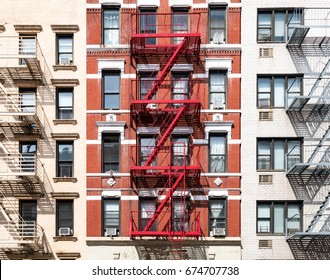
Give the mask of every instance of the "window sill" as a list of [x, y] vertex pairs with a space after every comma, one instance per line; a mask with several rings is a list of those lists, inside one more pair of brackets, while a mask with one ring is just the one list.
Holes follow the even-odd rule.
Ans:
[[55, 71], [75, 71], [77, 70], [77, 66], [75, 65], [53, 65], [54, 72]]
[[75, 183], [77, 182], [77, 178], [73, 177], [56, 177], [54, 178], [53, 179], [54, 183], [65, 182], [70, 182]]
[[72, 124], [70, 125], [75, 125], [77, 124], [77, 120], [73, 119], [57, 119], [53, 120], [54, 125], [67, 125]]
[[79, 239], [77, 237], [71, 236], [55, 236], [57, 237], [53, 237], [54, 242], [63, 241], [70, 241], [75, 242]]

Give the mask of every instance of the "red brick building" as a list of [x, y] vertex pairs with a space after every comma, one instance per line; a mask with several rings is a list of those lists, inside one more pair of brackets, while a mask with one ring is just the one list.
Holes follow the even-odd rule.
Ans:
[[240, 29], [241, 7], [240, 1], [225, 1], [221, 4], [215, 1], [176, 1], [110, 1], [88, 0], [86, 9], [87, 19], [87, 223], [87, 259], [240, 259], [241, 253], [240, 222], [240, 148], [241, 140], [240, 131], [241, 105], [240, 101], [241, 61]]

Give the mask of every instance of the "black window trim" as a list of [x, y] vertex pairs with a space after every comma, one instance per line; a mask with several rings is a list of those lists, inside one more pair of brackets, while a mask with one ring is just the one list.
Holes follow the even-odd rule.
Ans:
[[[274, 169], [274, 141], [277, 140], [283, 140], [284, 142], [285, 155], [283, 156], [285, 157], [288, 152], [288, 141], [298, 141], [300, 142], [300, 146], [302, 146], [303, 142], [303, 138], [299, 137], [271, 137], [270, 138], [264, 137], [259, 137], [261, 138], [257, 138], [256, 145], [256, 168], [257, 172], [281, 172], [285, 171], [285, 163], [286, 159], [284, 158], [284, 165], [284, 169]], [[258, 145], [259, 141], [270, 141], [270, 162], [271, 168], [269, 169], [258, 169], [258, 162], [259, 164], [258, 157], [259, 157], [258, 152]], [[300, 160], [302, 163], [303, 157], [302, 148], [300, 148]]]
[[[303, 201], [299, 200], [270, 200], [272, 201], [266, 200], [257, 200], [256, 203], [256, 234], [259, 235], [278, 235], [282, 236], [285, 235], [285, 221], [287, 218], [288, 205], [299, 205], [300, 207], [300, 231], [303, 227]], [[259, 232], [258, 229], [258, 223], [259, 219], [258, 212], [258, 206], [260, 205], [269, 205], [270, 207], [270, 232]], [[282, 233], [274, 233], [274, 208], [275, 204], [280, 204], [280, 205], [284, 204], [284, 225], [283, 223], [284, 228], [284, 232]]]

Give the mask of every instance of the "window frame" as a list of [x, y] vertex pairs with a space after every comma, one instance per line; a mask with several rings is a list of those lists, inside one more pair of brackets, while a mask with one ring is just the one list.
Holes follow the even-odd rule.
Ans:
[[[37, 53], [37, 34], [32, 34], [20, 33], [19, 36], [19, 48], [18, 50], [20, 55], [36, 55]], [[33, 41], [34, 39], [34, 42], [28, 42], [30, 43], [25, 42], [28, 46], [27, 50], [35, 50], [33, 51], [24, 51], [24, 44], [24, 40], [29, 40]], [[19, 58], [19, 65], [26, 65], [24, 58]], [[33, 43], [33, 47], [31, 47], [32, 45]]]
[[[209, 25], [208, 32], [208, 43], [213, 44], [217, 44], [226, 43], [227, 41], [227, 8], [226, 6], [216, 5], [209, 5], [208, 22], [208, 27]], [[225, 26], [224, 29], [224, 33], [223, 42], [215, 43], [213, 43], [213, 37], [211, 37], [212, 31], [214, 29], [223, 29], [221, 28], [212, 28], [211, 25], [211, 11], [214, 10], [223, 10], [224, 12], [224, 22]]]
[[[138, 27], [139, 33], [144, 34], [157, 34], [158, 30], [158, 24], [157, 19], [158, 21], [157, 12], [157, 7], [140, 7], [139, 10], [139, 14], [140, 14], [139, 18]], [[148, 32], [149, 30], [147, 29], [142, 29], [142, 18], [143, 16], [147, 19], [148, 16], [150, 16], [153, 15], [155, 16], [155, 30], [151, 30], [153, 32]], [[157, 38], [155, 37], [153, 38], [146, 38], [145, 44], [149, 45], [153, 45], [157, 44]]]
[[[208, 157], [208, 171], [211, 173], [225, 173], [227, 172], [228, 164], [228, 140], [228, 136], [226, 133], [220, 132], [210, 132], [209, 135], [208, 148], [209, 146]], [[225, 154], [211, 154], [211, 138], [214, 137], [220, 137], [224, 138], [225, 152]], [[211, 157], [214, 156], [224, 156], [224, 169], [218, 172], [212, 172], [211, 167]]]
[[[287, 34], [286, 33], [286, 25], [288, 24], [290, 13], [293, 13], [294, 9], [286, 9], [277, 8], [273, 9], [258, 9], [257, 14], [257, 25], [256, 23], [257, 31], [256, 33], [257, 37], [257, 43], [285, 43]], [[259, 31], [261, 29], [259, 26], [259, 15], [262, 14], [267, 14], [265, 13], [270, 13], [271, 17], [270, 18], [270, 25], [269, 30], [270, 28], [270, 33], [269, 40], [260, 40], [259, 37], [260, 34]], [[278, 13], [285, 13], [284, 20], [284, 25], [283, 40], [275, 40], [275, 14]]]
[[[101, 229], [102, 231], [101, 236], [106, 236], [106, 215], [105, 211], [106, 201], [114, 201], [118, 202], [118, 209], [120, 209], [116, 212], [118, 212], [118, 225], [115, 226], [116, 230], [116, 236], [120, 236], [121, 220], [121, 201], [119, 197], [103, 197], [102, 200], [102, 211], [101, 220], [102, 218]], [[114, 212], [116, 211], [111, 211]]]
[[[286, 170], [286, 166], [287, 162], [286, 163], [287, 154], [291, 151], [288, 151], [288, 148], [289, 142], [293, 142], [295, 141], [300, 142], [300, 162], [302, 162], [303, 158], [302, 148], [301, 147], [303, 143], [303, 139], [301, 138], [257, 138], [256, 145], [256, 170], [259, 172], [269, 171], [274, 172], [282, 172]], [[259, 168], [259, 157], [263, 156], [265, 155], [259, 155], [259, 151], [258, 147], [260, 142], [269, 142], [270, 146], [269, 163], [270, 167], [269, 169], [265, 169]], [[284, 154], [283, 163], [284, 169], [275, 169], [275, 141], [283, 141], [284, 143]]]
[[[56, 144], [56, 173], [57, 177], [62, 178], [64, 178], [65, 177], [60, 175], [62, 175], [62, 172], [60, 172], [61, 168], [60, 170], [61, 163], [71, 163], [71, 174], [70, 175], [72, 176], [68, 176], [68, 178], [72, 178], [74, 175], [74, 142], [72, 141], [57, 141]], [[64, 161], [59, 159], [60, 150], [59, 149], [60, 145], [71, 145], [72, 147], [72, 158], [69, 162], [69, 160]], [[70, 165], [63, 165], [66, 166], [70, 166]]]
[[[285, 226], [286, 220], [287, 218], [288, 220], [288, 211], [289, 207], [287, 206], [292, 205], [299, 206], [299, 230], [302, 230], [303, 226], [303, 202], [299, 200], [291, 201], [284, 201], [278, 200], [280, 201], [256, 201], [256, 234], [261, 235], [285, 235], [286, 225]], [[283, 232], [275, 232], [275, 205], [283, 205]], [[259, 219], [259, 207], [260, 205], [264, 205], [269, 206], [269, 218], [265, 217], [260, 217]], [[259, 228], [259, 221], [263, 221], [269, 221], [269, 225], [270, 225], [269, 231], [260, 231]]]
[[[190, 8], [188, 7], [172, 7], [171, 12], [171, 32], [174, 34], [185, 34], [190, 32]], [[185, 30], [177, 29], [176, 29], [174, 24], [175, 22], [174, 18], [179, 15], [183, 16], [181, 15], [187, 16], [187, 25]], [[180, 38], [173, 37], [172, 39], [172, 43], [175, 44], [180, 44], [180, 43], [183, 39], [183, 37], [178, 37]]]
[[[214, 69], [210, 69], [209, 72], [209, 96], [209, 108], [212, 110], [220, 110], [221, 106], [218, 108], [214, 108], [214, 103], [212, 99], [212, 94], [217, 94], [221, 96], [222, 95], [224, 96], [223, 101], [224, 105], [222, 109], [227, 109], [227, 105], [228, 85], [228, 73], [226, 70]], [[212, 75], [216, 75], [220, 76], [224, 78], [224, 91], [212, 91], [211, 81], [211, 77]]]
[[[120, 92], [121, 94], [121, 74], [120, 70], [104, 70], [106, 71], [102, 71], [102, 109], [105, 110], [118, 110], [120, 109], [121, 99]], [[108, 76], [110, 77], [113, 76], [118, 77], [118, 91], [112, 91], [106, 92], [105, 81], [106, 83], [106, 78], [104, 78]], [[117, 96], [118, 98], [118, 106], [111, 107], [107, 107], [106, 104], [106, 98], [110, 98], [112, 96]]]
[[[72, 33], [64, 33], [66, 34], [57, 33], [56, 36], [56, 65], [73, 65], [74, 57], [74, 34]], [[60, 52], [60, 39], [65, 39], [63, 38], [69, 39], [70, 37], [71, 41], [71, 52]], [[60, 55], [69, 55], [63, 57], [66, 58], [70, 59], [70, 55], [71, 55], [71, 59], [69, 64], [67, 64], [61, 63]]]
[[[74, 234], [74, 200], [72, 199], [57, 199], [56, 202], [56, 231], [55, 236], [60, 236], [59, 233], [59, 229], [62, 227], [69, 227], [71, 230], [69, 236], [73, 236]], [[72, 208], [71, 213], [71, 217], [69, 217], [71, 226], [59, 226], [61, 225], [60, 218], [60, 204], [64, 203], [69, 204], [70, 204]]]
[[[106, 46], [114, 45], [118, 45], [122, 42], [120, 42], [121, 36], [121, 17], [120, 6], [113, 5], [111, 6], [106, 6], [102, 5], [102, 44]], [[112, 27], [106, 28], [105, 25], [105, 12], [108, 11], [114, 11], [118, 12], [118, 28], [110, 28]], [[105, 32], [108, 30], [118, 30], [118, 43], [116, 44], [110, 44], [105, 42]]]
[[[103, 133], [102, 136], [102, 172], [105, 173], [111, 171], [109, 170], [113, 170], [113, 172], [120, 172], [121, 168], [120, 167], [120, 163], [121, 143], [120, 134], [118, 133]], [[107, 143], [118, 143], [118, 162], [114, 161], [105, 161], [105, 144]], [[106, 170], [105, 167], [106, 164], [110, 164], [108, 165], [114, 164], [118, 164], [118, 170], [112, 169]], [[118, 142], [108, 142], [116, 138], [117, 141], [118, 138]]]
[[[72, 88], [66, 88], [58, 87], [60, 88], [56, 88], [56, 119], [70, 120], [74, 119], [74, 89]], [[60, 93], [71, 93], [71, 106], [60, 106]], [[72, 118], [66, 118], [60, 117], [61, 113], [61, 109], [67, 110], [69, 109], [71, 108], [71, 112], [70, 111], [71, 117]]]
[[[281, 74], [272, 75], [258, 74], [256, 84], [257, 84], [256, 91], [256, 97], [257, 95], [256, 101], [256, 105], [258, 109], [275, 108], [281, 109], [286, 107], [286, 103], [287, 99], [286, 96], [287, 92], [289, 89], [293, 84], [289, 85], [289, 79], [300, 79], [300, 92], [299, 96], [303, 96], [304, 95], [303, 88], [303, 75], [296, 75], [292, 74], [280, 75]], [[260, 106], [259, 103], [259, 97], [261, 93], [259, 90], [259, 79], [270, 79], [270, 93], [269, 91], [270, 99], [270, 106]], [[278, 79], [284, 79], [284, 97], [283, 95], [284, 103], [283, 101], [284, 106], [275, 106], [275, 80]]]
[[[227, 198], [223, 197], [210, 197], [209, 200], [208, 208], [209, 216], [209, 220], [208, 224], [210, 236], [213, 231], [213, 221], [214, 219], [218, 219], [222, 221], [220, 222], [223, 222], [226, 235], [227, 237], [228, 221], [228, 203]], [[223, 201], [225, 210], [224, 216], [226, 217], [222, 218], [223, 217], [217, 218], [212, 216], [211, 207], [210, 201]]]
[[[157, 145], [157, 138], [155, 138], [155, 135], [147, 134], [140, 134], [138, 138], [139, 143], [138, 156], [138, 163], [140, 166], [144, 166], [145, 163]], [[152, 141], [154, 141], [154, 146], [150, 145], [147, 146], [143, 145], [142, 144], [143, 139], [147, 141], [149, 140], [148, 144], [149, 143]], [[152, 163], [151, 162], [150, 166], [156, 166], [157, 164], [158, 157], [156, 156]], [[147, 151], [149, 153], [145, 156], [143, 156], [143, 151]]]
[[[138, 226], [139, 224], [139, 230], [142, 231], [149, 221], [154, 214], [155, 214], [158, 206], [158, 202], [157, 197], [139, 197], [139, 221]], [[143, 211], [142, 207], [142, 203], [147, 201], [153, 203], [155, 207], [155, 212], [151, 215], [150, 215], [151, 217], [143, 218], [142, 215], [142, 211]], [[157, 229], [157, 218], [150, 228], [151, 231], [156, 231]]]

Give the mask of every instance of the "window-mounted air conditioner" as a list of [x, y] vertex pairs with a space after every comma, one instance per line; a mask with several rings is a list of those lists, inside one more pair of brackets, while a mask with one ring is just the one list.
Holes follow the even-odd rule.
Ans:
[[72, 60], [68, 57], [61, 57], [60, 60], [60, 65], [71, 65], [72, 64]]
[[213, 231], [213, 236], [224, 236], [226, 235], [225, 228], [214, 228]]
[[213, 109], [217, 110], [218, 109], [224, 109], [225, 107], [225, 102], [223, 98], [219, 98], [219, 99], [214, 100], [213, 105]]
[[105, 236], [110, 237], [108, 236], [112, 237], [110, 236], [116, 236], [117, 234], [117, 229], [115, 228], [106, 228], [105, 232]]
[[147, 105], [146, 108], [149, 109], [157, 109], [157, 104], [151, 103]]
[[59, 236], [70, 236], [71, 234], [71, 228], [69, 227], [60, 227], [59, 230]]

